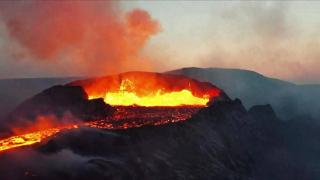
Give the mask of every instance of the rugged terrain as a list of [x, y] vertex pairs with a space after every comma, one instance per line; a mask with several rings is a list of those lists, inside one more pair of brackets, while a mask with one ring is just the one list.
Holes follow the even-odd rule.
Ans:
[[[137, 128], [118, 130], [107, 130], [85, 127], [63, 131], [39, 145], [23, 148], [0, 154], [0, 179], [87, 179], [91, 178], [100, 179], [151, 179], [200, 179], [276, 179], [319, 179], [319, 174], [317, 170], [319, 163], [315, 158], [319, 153], [319, 147], [311, 138], [320, 133], [307, 131], [312, 127], [301, 127], [293, 122], [283, 122], [278, 119], [270, 106], [256, 106], [247, 111], [239, 100], [218, 101], [203, 109], [188, 120], [184, 121], [157, 126], [150, 125]], [[304, 145], [309, 151], [302, 147], [297, 148], [296, 138], [300, 138]], [[298, 129], [300, 134], [295, 134]]]
[[[149, 124], [136, 128], [114, 129], [103, 129], [93, 126], [62, 130], [48, 139], [38, 144], [0, 153], [0, 179], [151, 179], [204, 179], [233, 180], [237, 179], [258, 180], [282, 180], [286, 179], [295, 180], [316, 180], [320, 178], [320, 147], [319, 142], [320, 138], [319, 127], [312, 116], [298, 116], [286, 121], [280, 120], [271, 105], [258, 105], [247, 109], [240, 100], [225, 99], [218, 99], [201, 109], [185, 121], [171, 122], [154, 126], [156, 124]], [[50, 114], [61, 116], [66, 110], [86, 123], [88, 116], [94, 114], [107, 116], [113, 112], [112, 108], [98, 100], [93, 103], [87, 100], [83, 90], [78, 87], [64, 88], [58, 86], [49, 89], [27, 100], [16, 108], [13, 114], [20, 115], [24, 117], [34, 116], [33, 110], [37, 110], [36, 115], [40, 112], [46, 114], [50, 109]], [[152, 114], [162, 112], [157, 110], [148, 112]]]
[[310, 116], [320, 122], [320, 100], [320, 85], [300, 85], [277, 79], [270, 78], [252, 71], [236, 69], [206, 68], [183, 68], [167, 72], [171, 74], [178, 74], [188, 76], [197, 80], [211, 82], [222, 89], [232, 98], [238, 98], [242, 100], [246, 108], [250, 108], [255, 105], [270, 104], [274, 109], [277, 115], [283, 120], [288, 120], [300, 116]]

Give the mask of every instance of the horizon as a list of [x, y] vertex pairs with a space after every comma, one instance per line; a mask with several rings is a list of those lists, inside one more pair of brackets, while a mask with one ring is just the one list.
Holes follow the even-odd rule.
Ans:
[[160, 71], [125, 71], [117, 73], [104, 74], [100, 75], [84, 76], [78, 75], [80, 76], [75, 75], [65, 76], [46, 76], [40, 77], [42, 76], [36, 77], [20, 77], [4, 78], [0, 78], [0, 80], [15, 80], [34, 79], [55, 79], [74, 78], [84, 78], [84, 79], [101, 77], [108, 76], [131, 72], [147, 72], [164, 73], [168, 72], [173, 71], [184, 69], [189, 69], [194, 68], [206, 70], [204, 69], [211, 69], [228, 70], [241, 71], [245, 71], [251, 73], [255, 73], [269, 79], [277, 80], [290, 83], [297, 85], [320, 85], [320, 83], [301, 83], [288, 80], [285, 80], [274, 77], [268, 76], [252, 70], [247, 69], [231, 68], [211, 67], [193, 67], [189, 66], [191, 67], [183, 67], [176, 69], [172, 69], [164, 71], [158, 72]]
[[[202, 1], [198, 2], [190, 1], [167, 2], [157, 1], [149, 2], [145, 1], [75, 2], [40, 2], [30, 1], [25, 3], [15, 2], [0, 2], [0, 79], [49, 77], [82, 76], [96, 76], [131, 71], [146, 71], [161, 72], [184, 67], [197, 67], [204, 68], [208, 67], [247, 70], [256, 72], [265, 76], [299, 84], [319, 84], [320, 53], [320, 35], [318, 30], [320, 26], [320, 2], [280, 2], [274, 1], [258, 2]], [[68, 18], [71, 12], [79, 15], [74, 19]], [[62, 26], [66, 26], [64, 30], [58, 30]], [[53, 14], [59, 15], [55, 19]], [[40, 24], [40, 28], [33, 28]]]

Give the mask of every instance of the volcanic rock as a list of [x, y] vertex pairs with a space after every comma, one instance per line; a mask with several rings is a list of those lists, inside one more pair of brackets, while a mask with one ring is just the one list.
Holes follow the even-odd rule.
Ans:
[[[305, 124], [304, 131], [293, 122], [283, 122], [277, 119], [270, 105], [256, 106], [247, 111], [243, 106], [240, 100], [215, 101], [208, 107], [202, 109], [189, 120], [157, 126], [144, 126], [139, 128], [108, 130], [84, 127], [62, 131], [49, 140], [44, 142], [37, 147], [35, 152], [13, 153], [8, 153], [4, 156], [0, 156], [0, 179], [92, 179], [156, 179], [207, 179], [230, 180], [282, 180], [286, 179], [295, 180], [305, 179], [310, 180], [316, 180], [320, 177], [315, 168], [319, 163], [315, 157], [319, 156], [319, 148], [315, 144], [318, 138], [317, 128], [313, 127], [312, 132]], [[297, 148], [299, 143], [303, 140], [302, 147]], [[300, 142], [292, 142], [296, 139]], [[315, 140], [309, 141], [312, 137]]]
[[[148, 126], [123, 130], [99, 130], [91, 128], [82, 128], [61, 133], [46, 143], [39, 147], [39, 152], [50, 155], [66, 150], [69, 150], [84, 157], [93, 157], [84, 162], [81, 166], [82, 171], [78, 173], [75, 177], [84, 177], [88, 178], [93, 177], [100, 179], [122, 179], [124, 175], [130, 179], [170, 179], [251, 179], [251, 173], [250, 166], [251, 162], [247, 147], [246, 134], [242, 132], [251, 120], [246, 111], [240, 103], [242, 102], [238, 101], [218, 102], [202, 110], [189, 120], [178, 123], [169, 124], [157, 126]], [[123, 174], [116, 175], [115, 167], [122, 170]], [[94, 169], [88, 168], [89, 164], [94, 165]]]
[[38, 116], [55, 115], [58, 119], [63, 117], [67, 113], [71, 113], [75, 117], [81, 120], [85, 121], [90, 120], [101, 119], [111, 114], [114, 110], [111, 106], [106, 104], [102, 99], [98, 99], [88, 100], [88, 96], [82, 88], [78, 86], [63, 86], [59, 85], [50, 88], [27, 100], [18, 106], [10, 115], [10, 121], [23, 120], [28, 120], [30, 121], [35, 120]]

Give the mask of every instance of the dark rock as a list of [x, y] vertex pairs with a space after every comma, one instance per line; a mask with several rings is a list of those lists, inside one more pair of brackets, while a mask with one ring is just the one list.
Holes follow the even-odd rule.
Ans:
[[34, 121], [38, 116], [53, 115], [59, 119], [63, 117], [66, 113], [71, 113], [75, 117], [81, 120], [87, 121], [88, 120], [94, 120], [103, 118], [111, 114], [114, 110], [111, 106], [104, 103], [103, 99], [98, 99], [88, 100], [88, 96], [82, 88], [78, 86], [54, 86], [42, 92], [27, 100], [18, 106], [10, 115], [10, 123], [17, 121]]
[[47, 143], [38, 148], [39, 152], [49, 155], [65, 150], [70, 150], [75, 153], [85, 157], [99, 157], [99, 161], [96, 161], [97, 158], [91, 158], [88, 162], [95, 163], [95, 168], [91, 169], [86, 168], [87, 162], [79, 166], [84, 169], [81, 173], [83, 177], [94, 177], [100, 179], [121, 179], [123, 176], [117, 173], [115, 169], [122, 170], [127, 179], [227, 179], [251, 179], [251, 172], [250, 168], [251, 162], [246, 143], [246, 134], [242, 132], [246, 129], [248, 118], [247, 111], [244, 109], [239, 100], [231, 101], [225, 102], [216, 102], [211, 106], [202, 110], [189, 120], [179, 123], [169, 124], [158, 126], [148, 126], [123, 130], [102, 130], [90, 128], [82, 128], [61, 133]]

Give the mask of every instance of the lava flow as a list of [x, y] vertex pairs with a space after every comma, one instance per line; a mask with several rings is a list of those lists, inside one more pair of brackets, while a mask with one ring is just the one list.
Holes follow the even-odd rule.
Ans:
[[167, 107], [186, 106], [205, 106], [213, 98], [220, 95], [220, 90], [209, 83], [199, 82], [189, 78], [182, 76], [155, 73], [139, 72], [131, 72], [118, 75], [79, 81], [68, 84], [74, 86], [80, 86], [84, 88], [90, 99], [101, 98], [108, 104], [118, 106], [143, 106], [148, 107], [163, 106]]
[[72, 82], [66, 86], [81, 86], [87, 94], [89, 99], [103, 98], [106, 103], [112, 105], [116, 110], [113, 114], [104, 118], [104, 119], [80, 123], [65, 127], [56, 127], [14, 136], [0, 140], [0, 152], [18, 147], [30, 145], [41, 142], [46, 139], [65, 129], [71, 129], [83, 126], [105, 129], [121, 129], [134, 128], [149, 125], [153, 126], [183, 121], [190, 118], [196, 112], [203, 107], [205, 107], [209, 101], [214, 101], [214, 98], [221, 96], [221, 90], [209, 83], [200, 82], [183, 76], [169, 75], [156, 73], [134, 72], [117, 75]]
[[200, 109], [200, 107], [178, 107], [174, 108], [168, 107], [157, 107], [153, 108], [134, 106], [120, 106], [115, 108], [118, 110], [112, 115], [106, 118], [106, 119], [82, 123], [66, 126], [50, 128], [29, 133], [16, 135], [0, 140], [0, 152], [24, 146], [29, 146], [34, 144], [39, 143], [56, 134], [64, 130], [77, 128], [81, 126], [104, 129], [120, 129], [135, 128], [147, 125], [159, 125], [163, 124], [172, 123], [185, 120], [191, 117], [194, 113]]
[[76, 124], [71, 126], [62, 127], [50, 128], [46, 129], [28, 133], [24, 134], [17, 135], [13, 136], [0, 140], [0, 152], [3, 151], [19, 147], [31, 145], [38, 143], [54, 135], [59, 132], [63, 129], [66, 129], [77, 128]]

